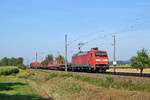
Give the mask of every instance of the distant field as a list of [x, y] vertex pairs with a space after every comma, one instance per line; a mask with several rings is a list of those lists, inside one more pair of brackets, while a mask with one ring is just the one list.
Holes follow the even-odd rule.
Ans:
[[[117, 66], [116, 68], [116, 72], [123, 72], [136, 73], [140, 73], [140, 70], [132, 68], [133, 67], [127, 66]], [[143, 73], [145, 73], [150, 74], [150, 68], [145, 68], [143, 71]], [[114, 70], [113, 71], [113, 66], [110, 66], [110, 69], [106, 71], [110, 72], [113, 72]]]

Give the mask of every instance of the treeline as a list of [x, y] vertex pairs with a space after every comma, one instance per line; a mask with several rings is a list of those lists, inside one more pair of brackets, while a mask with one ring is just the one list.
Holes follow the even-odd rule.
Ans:
[[42, 62], [41, 61], [42, 65], [47, 66], [49, 64], [53, 64], [55, 62], [59, 64], [64, 64], [65, 60], [63, 56], [61, 55], [57, 55], [59, 56], [55, 57], [51, 54], [49, 54], [49, 56], [48, 54]]
[[23, 58], [22, 57], [14, 58], [15, 57], [9, 58], [5, 57], [1, 59], [0, 62], [0, 66], [22, 66], [23, 64]]

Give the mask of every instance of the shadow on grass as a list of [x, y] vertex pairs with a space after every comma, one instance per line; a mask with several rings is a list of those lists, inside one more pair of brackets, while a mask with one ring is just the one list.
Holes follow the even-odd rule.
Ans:
[[5, 90], [9, 91], [7, 90], [13, 90], [13, 86], [21, 86], [26, 85], [26, 84], [18, 82], [16, 83], [9, 83], [3, 82], [5, 83], [0, 83], [0, 91], [7, 91]]
[[0, 100], [54, 100], [51, 98], [44, 98], [36, 96], [24, 95], [15, 95], [1, 94], [0, 92]]
[[[54, 100], [51, 98], [44, 98], [34, 95], [24, 95], [18, 94], [12, 95], [1, 93], [0, 94], [0, 100]], [[21, 86], [28, 85], [23, 83], [18, 82], [14, 83], [4, 82], [2, 83], [0, 83], [0, 91], [7, 91], [14, 90], [13, 86]]]

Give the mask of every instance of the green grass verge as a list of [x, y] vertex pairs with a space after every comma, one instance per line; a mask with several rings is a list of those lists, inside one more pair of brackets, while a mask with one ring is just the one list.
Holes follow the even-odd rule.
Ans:
[[74, 75], [69, 73], [65, 74], [61, 74], [51, 73], [48, 75], [48, 78], [67, 78], [71, 77], [77, 80], [78, 80], [89, 83], [90, 84], [95, 85], [101, 87], [108, 88], [112, 88], [122, 90], [135, 91], [150, 92], [150, 83], [148, 84], [142, 84], [136, 83], [136, 84], [131, 81], [124, 82], [122, 81], [116, 81], [111, 77], [107, 77], [103, 79], [94, 79], [89, 77], [78, 75]]
[[21, 79], [16, 77], [3, 76], [1, 77], [0, 78], [0, 100], [39, 100], [41, 99], [37, 96], [35, 94], [32, 90], [32, 89], [26, 81], [26, 80]]
[[36, 95], [35, 91], [33, 91], [32, 87], [29, 85], [27, 81], [24, 77], [28, 77], [28, 73], [27, 70], [23, 70], [18, 68], [19, 67], [7, 66], [3, 66], [5, 67], [0, 67], [0, 100], [42, 100], [42, 98], [40, 98], [40, 97]]

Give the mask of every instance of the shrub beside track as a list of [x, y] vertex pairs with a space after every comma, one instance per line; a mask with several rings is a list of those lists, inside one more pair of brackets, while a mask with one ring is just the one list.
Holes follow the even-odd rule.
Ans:
[[0, 75], [8, 75], [15, 74], [19, 73], [19, 69], [16, 67], [1, 67], [0, 70]]

